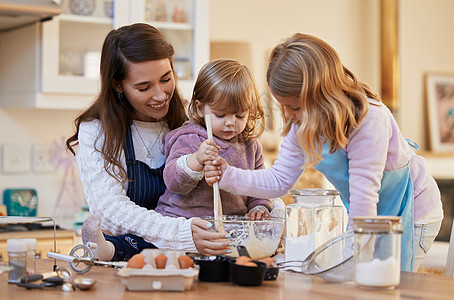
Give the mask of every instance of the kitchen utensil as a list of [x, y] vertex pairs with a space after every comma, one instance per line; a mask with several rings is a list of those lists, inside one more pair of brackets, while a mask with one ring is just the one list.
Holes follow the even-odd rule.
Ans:
[[[230, 239], [234, 244], [231, 248], [232, 252], [229, 256], [237, 257], [239, 256], [237, 248], [238, 245], [242, 245], [246, 247], [252, 260], [258, 260], [263, 258], [270, 257], [277, 251], [283, 231], [285, 220], [280, 218], [270, 217], [259, 220], [253, 220], [245, 216], [233, 215], [228, 216], [222, 216], [221, 221], [224, 227], [224, 231], [230, 235]], [[210, 216], [202, 218], [214, 224], [214, 218]]]
[[100, 261], [94, 258], [92, 250], [88, 246], [80, 244], [75, 246], [71, 251], [69, 255], [62, 254], [53, 252], [48, 252], [48, 257], [62, 260], [70, 262], [70, 265], [73, 270], [78, 273], [81, 274], [85, 273], [89, 271], [93, 265], [104, 266], [108, 266], [114, 268], [123, 268], [127, 266], [127, 262], [120, 261], [108, 262], [104, 261]]
[[247, 248], [243, 245], [238, 245], [236, 246], [239, 256], [245, 256], [250, 257], [249, 252], [248, 254]]
[[[71, 272], [67, 269], [63, 267], [59, 267], [56, 271], [39, 274], [33, 274], [24, 276], [20, 278], [16, 285], [29, 289], [42, 289], [46, 287], [55, 287], [64, 285], [68, 281], [69, 281], [71, 276]], [[40, 283], [34, 283], [40, 280]]]
[[[354, 262], [353, 258], [354, 250], [354, 236], [353, 231], [349, 230], [327, 241], [316, 249], [303, 261], [297, 260], [290, 260], [275, 263], [278, 265], [284, 265], [288, 267], [287, 263], [293, 263], [292, 270], [296, 270], [293, 268], [299, 268], [299, 272], [308, 275], [316, 275], [328, 281], [336, 282], [347, 281], [352, 279], [354, 275]], [[301, 263], [301, 265], [296, 265], [296, 263]]]
[[88, 290], [92, 288], [95, 285], [96, 281], [95, 279], [89, 278], [75, 278], [73, 282], [75, 286], [81, 290]]
[[[213, 183], [214, 201], [214, 218], [216, 225], [216, 230], [219, 232], [223, 232], [224, 230], [223, 224], [221, 220], [222, 214], [223, 216], [222, 209], [222, 205], [220, 197], [219, 184], [220, 183], [217, 182]], [[208, 138], [209, 139], [213, 139], [211, 120], [210, 115], [205, 115], [205, 121], [207, 130]]]

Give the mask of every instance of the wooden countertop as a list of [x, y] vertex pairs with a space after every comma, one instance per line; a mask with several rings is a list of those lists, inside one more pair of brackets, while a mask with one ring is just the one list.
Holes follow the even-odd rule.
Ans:
[[[111, 300], [122, 299], [188, 299], [192, 300], [237, 299], [257, 300], [296, 299], [375, 299], [379, 300], [394, 299], [454, 299], [454, 277], [417, 273], [402, 272], [400, 285], [394, 289], [388, 290], [366, 289], [357, 287], [353, 282], [337, 283], [328, 283], [318, 277], [280, 271], [277, 281], [265, 281], [263, 285], [258, 287], [248, 287], [236, 286], [230, 283], [213, 283], [196, 281], [192, 290], [184, 292], [132, 292], [125, 289], [114, 269], [95, 266], [84, 275], [73, 274], [73, 278], [80, 277], [88, 277], [97, 279], [97, 283], [91, 290], [85, 291], [77, 290], [73, 292], [64, 292], [56, 288], [45, 288], [41, 290], [28, 290], [7, 282], [8, 273], [0, 274], [0, 299], [44, 299], [48, 300], [73, 299], [107, 299]], [[42, 259], [37, 262], [37, 270], [41, 272], [48, 272], [52, 270], [53, 260], [49, 259]], [[69, 267], [67, 262], [57, 260], [57, 265]]]

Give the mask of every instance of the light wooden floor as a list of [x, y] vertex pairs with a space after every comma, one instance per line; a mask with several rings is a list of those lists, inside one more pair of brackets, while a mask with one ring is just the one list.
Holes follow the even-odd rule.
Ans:
[[431, 248], [428, 252], [418, 272], [423, 273], [435, 274], [444, 275], [445, 268], [448, 249], [449, 243], [447, 242], [443, 242], [435, 241]]

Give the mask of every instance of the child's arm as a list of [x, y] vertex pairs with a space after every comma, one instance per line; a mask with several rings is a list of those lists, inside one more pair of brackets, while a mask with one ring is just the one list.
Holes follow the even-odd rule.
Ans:
[[[257, 197], [248, 197], [246, 204], [249, 210], [248, 214], [249, 214], [252, 219], [260, 219], [263, 217], [270, 217], [270, 211], [273, 210], [273, 201], [267, 198]], [[263, 156], [263, 150], [261, 144], [255, 139], [250, 141], [252, 146], [251, 149], [254, 149], [253, 153], [254, 157], [254, 164], [249, 166], [251, 169], [256, 170], [265, 169], [265, 160]], [[252, 156], [248, 160], [252, 160]]]
[[269, 198], [281, 197], [287, 194], [290, 189], [296, 184], [303, 171], [302, 167], [305, 161], [304, 153], [297, 140], [296, 134], [298, 129], [297, 125], [294, 124], [282, 143], [276, 160], [271, 168], [260, 170], [247, 170], [233, 167], [216, 158], [211, 165], [206, 167], [205, 172], [210, 172], [206, 178], [208, 184], [218, 180], [220, 189], [234, 194], [247, 195], [256, 197]]
[[203, 177], [203, 168], [198, 167], [199, 161], [202, 163], [208, 159], [213, 159], [217, 154], [217, 147], [212, 140], [207, 140], [201, 143], [199, 136], [194, 134], [195, 135], [187, 135], [177, 138], [173, 143], [168, 153], [164, 173], [164, 181], [168, 190], [173, 193], [185, 195], [191, 192]]
[[180, 136], [174, 140], [168, 141], [166, 135], [166, 144], [171, 142], [171, 146], [167, 150], [166, 155], [167, 157], [163, 175], [164, 181], [168, 190], [173, 193], [185, 195], [191, 192], [197, 185], [203, 177], [203, 174], [193, 170], [188, 165], [188, 159], [193, 153], [197, 152], [198, 147], [202, 144], [202, 142], [197, 134], [192, 134]]

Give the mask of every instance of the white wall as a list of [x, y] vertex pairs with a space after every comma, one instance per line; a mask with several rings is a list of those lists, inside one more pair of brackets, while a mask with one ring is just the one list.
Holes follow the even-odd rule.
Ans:
[[[442, 72], [454, 74], [454, 40], [452, 30], [454, 26], [454, 0], [434, 0], [430, 1], [420, 0], [400, 0], [400, 19], [399, 23], [400, 33], [401, 90], [401, 120], [400, 125], [403, 132], [407, 137], [413, 139], [424, 149], [428, 149], [428, 127], [424, 87], [424, 74], [431, 72]], [[454, 160], [451, 164], [451, 174], [454, 175], [452, 171], [454, 164]]]
[[[43, 145], [52, 146], [55, 141], [62, 147], [62, 139], [72, 135], [72, 122], [79, 111], [62, 110], [22, 109], [0, 109], [0, 144], [3, 152], [3, 146], [7, 145], [19, 145], [30, 149], [30, 156], [33, 145]], [[37, 173], [33, 171], [32, 162], [29, 162], [27, 171], [19, 173], [3, 173], [3, 161], [0, 161], [0, 185], [1, 199], [3, 199], [3, 190], [9, 188], [33, 188], [37, 190], [38, 196], [38, 216], [58, 216], [52, 214], [64, 177], [63, 167], [57, 168], [56, 164], [50, 172]], [[73, 206], [74, 201], [66, 191], [60, 203], [64, 206]], [[79, 211], [68, 211], [64, 213], [70, 213], [74, 214]], [[68, 224], [72, 224], [72, 220], [67, 220]], [[64, 158], [65, 153], [59, 152]], [[78, 180], [77, 170], [75, 170], [77, 178]]]
[[236, 41], [249, 42], [251, 46], [253, 72], [262, 92], [266, 89], [266, 81], [265, 77], [267, 53], [279, 42], [297, 32], [315, 35], [329, 43], [337, 50], [345, 66], [351, 70], [364, 81], [368, 83], [376, 90], [379, 86], [379, 38], [378, 15], [378, 0], [321, 0], [317, 1], [305, 0], [250, 0], [246, 1], [238, 0], [218, 0], [210, 2], [210, 37], [212, 41]]

